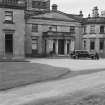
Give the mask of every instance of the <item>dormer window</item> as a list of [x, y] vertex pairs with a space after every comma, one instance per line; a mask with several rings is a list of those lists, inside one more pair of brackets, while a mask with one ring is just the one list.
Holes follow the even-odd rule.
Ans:
[[4, 22], [9, 23], [13, 23], [13, 12], [11, 11], [5, 11], [5, 13]]

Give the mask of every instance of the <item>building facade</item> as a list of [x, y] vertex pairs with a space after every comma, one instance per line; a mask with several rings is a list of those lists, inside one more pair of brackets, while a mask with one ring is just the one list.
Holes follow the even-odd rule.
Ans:
[[4, 59], [9, 58], [17, 59], [24, 58], [25, 53], [24, 51], [24, 47], [25, 31], [25, 24], [24, 13], [25, 5], [23, 1], [17, 0], [0, 0], [0, 58]]
[[50, 55], [52, 54], [56, 56], [62, 55], [64, 56], [68, 56], [72, 50], [86, 50], [90, 52], [97, 52], [101, 55], [99, 56], [105, 57], [105, 18], [104, 13], [100, 16], [98, 12], [98, 8], [94, 6], [93, 12], [91, 17], [89, 14], [88, 18], [83, 18], [82, 10], [78, 15], [64, 13], [58, 10], [56, 4], [53, 5], [51, 11], [50, 8], [50, 0], [0, 0], [0, 52], [0, 59], [12, 58], [13, 59], [22, 59], [26, 56], [33, 56]]
[[105, 17], [100, 16], [98, 12], [98, 7], [94, 7], [93, 10], [92, 16], [89, 15], [89, 17], [84, 19], [83, 24], [83, 32], [84, 30], [83, 35], [82, 47], [84, 50], [88, 50], [90, 52], [95, 52], [100, 53], [98, 54], [102, 57], [105, 57]]
[[79, 40], [81, 24], [78, 20], [71, 15], [68, 15], [64, 13], [57, 10], [57, 6], [58, 5], [54, 4], [51, 11], [44, 14], [30, 16], [27, 20], [26, 27], [26, 51], [25, 49], [26, 55], [40, 55], [47, 54], [45, 55], [53, 54], [58, 56], [59, 55], [64, 55], [66, 56], [70, 54], [70, 52], [74, 50], [75, 49], [80, 49], [80, 45]]

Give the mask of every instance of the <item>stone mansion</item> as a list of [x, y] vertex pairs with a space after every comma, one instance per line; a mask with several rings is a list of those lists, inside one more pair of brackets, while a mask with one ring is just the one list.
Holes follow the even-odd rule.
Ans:
[[105, 57], [105, 18], [104, 14], [100, 15], [99, 15], [97, 6], [93, 8], [92, 16], [90, 15], [86, 18], [83, 17], [83, 14], [81, 10], [79, 14], [69, 14], [59, 11], [56, 4], [52, 4], [52, 9], [50, 9], [50, 0], [0, 0], [0, 59], [10, 58], [15, 59], [21, 59], [27, 56], [41, 56], [48, 55], [52, 53], [56, 56], [62, 55], [64, 56], [68, 56], [72, 50], [86, 50], [90, 52], [97, 52], [99, 53], [101, 57]]

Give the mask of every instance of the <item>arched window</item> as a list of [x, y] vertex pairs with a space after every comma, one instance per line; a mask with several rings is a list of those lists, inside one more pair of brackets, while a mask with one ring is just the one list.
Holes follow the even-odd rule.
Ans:
[[104, 33], [104, 26], [100, 26], [100, 33]]

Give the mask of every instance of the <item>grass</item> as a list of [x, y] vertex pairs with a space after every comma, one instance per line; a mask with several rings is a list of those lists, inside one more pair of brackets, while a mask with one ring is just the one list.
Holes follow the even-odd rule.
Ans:
[[26, 85], [38, 82], [46, 81], [59, 78], [64, 75], [68, 73], [69, 72], [71, 71], [65, 68], [59, 68], [46, 65], [42, 64], [31, 63], [27, 62], [4, 62], [6, 63], [1, 62], [0, 65], [0, 91], [1, 91], [17, 87]]
[[80, 75], [90, 74], [93, 73], [97, 72], [104, 71], [104, 69], [100, 70], [92, 70], [76, 71], [70, 71], [69, 69], [65, 68], [54, 67], [52, 66], [41, 64], [25, 62], [0, 62], [0, 91], [4, 91], [9, 89], [18, 87], [27, 85], [35, 83], [47, 81], [52, 80], [64, 79], [77, 76]]

